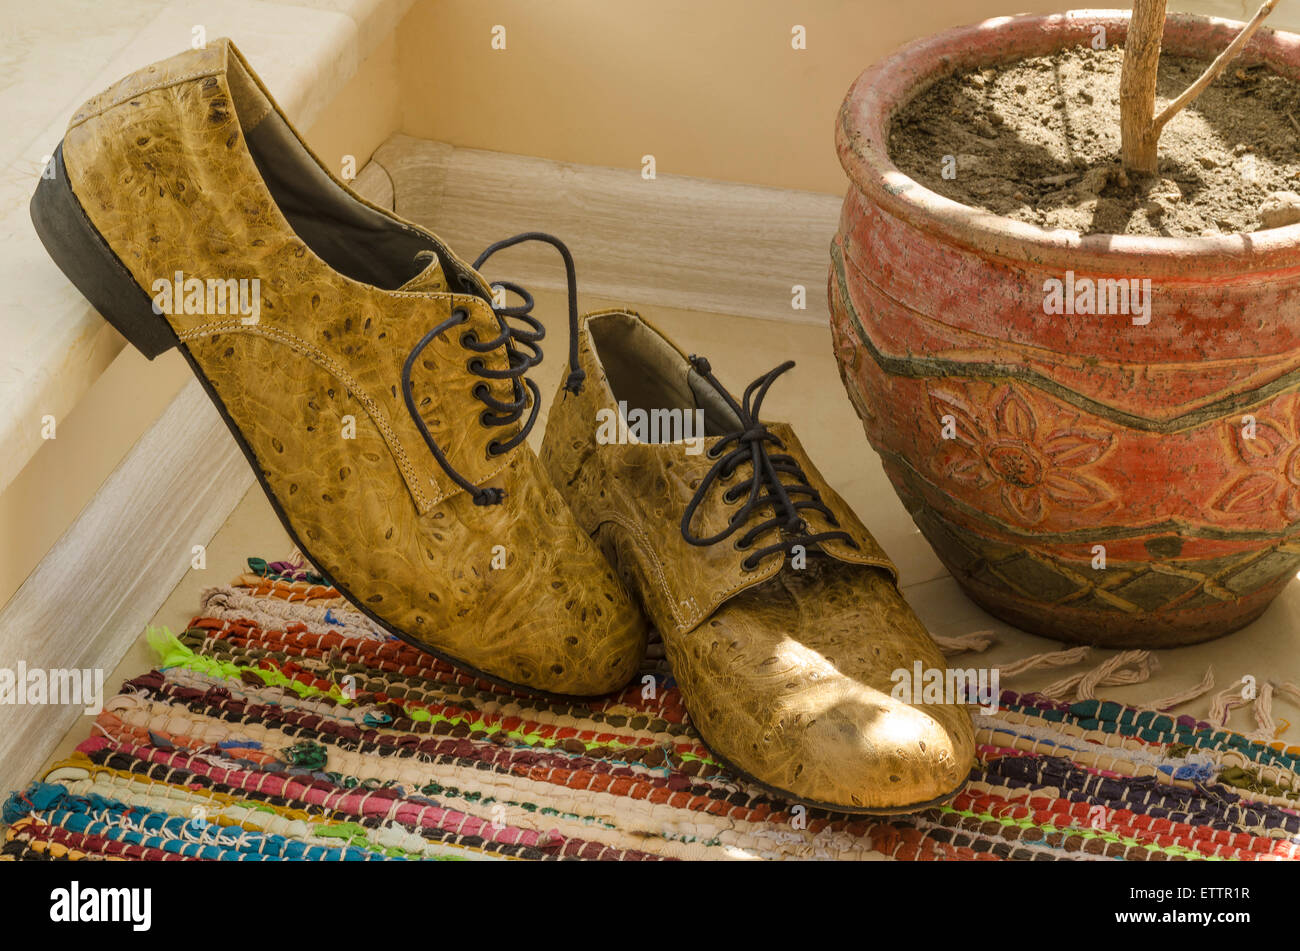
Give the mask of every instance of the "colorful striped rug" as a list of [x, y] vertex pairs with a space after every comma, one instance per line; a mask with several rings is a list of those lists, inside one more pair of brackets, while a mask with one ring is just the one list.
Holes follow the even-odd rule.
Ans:
[[160, 658], [156, 668], [123, 683], [76, 752], [4, 802], [3, 859], [229, 860], [590, 859], [601, 860], [859, 858], [918, 860], [1169, 860], [1293, 858], [1300, 835], [1296, 748], [1260, 743], [1197, 721], [1095, 700], [1067, 703], [1004, 691], [997, 715], [977, 715], [979, 760], [963, 793], [946, 806], [894, 819], [847, 817], [791, 805], [738, 782], [712, 758], [692, 731], [661, 653], [652, 650], [643, 677], [618, 696], [582, 705], [557, 704], [511, 693], [468, 676], [378, 631], [308, 569], [250, 558], [250, 573], [204, 594], [200, 613], [183, 634], [148, 632]]

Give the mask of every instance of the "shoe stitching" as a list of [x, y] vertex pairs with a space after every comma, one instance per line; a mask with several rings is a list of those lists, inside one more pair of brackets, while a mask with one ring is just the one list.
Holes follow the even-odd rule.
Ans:
[[662, 562], [641, 528], [628, 518], [618, 512], [608, 512], [599, 517], [596, 530], [604, 523], [613, 523], [627, 531], [633, 536], [632, 541], [635, 547], [649, 563], [654, 575], [654, 580], [664, 601], [668, 604], [678, 628], [682, 626], [690, 619], [682, 616], [678, 609], [678, 605], [667, 582]]
[[713, 608], [707, 612], [701, 610], [692, 620], [691, 629], [697, 626], [715, 611], [729, 598], [740, 591], [767, 581], [779, 572], [781, 563], [770, 562], [772, 569], [765, 575], [758, 575], [747, 578], [742, 578], [731, 587], [722, 592], [715, 600]]
[[160, 80], [154, 83], [136, 90], [100, 107], [89, 113], [77, 112], [70, 121], [68, 131], [93, 118], [97, 117], [114, 108], [148, 93], [197, 79], [223, 75], [225, 71], [224, 66], [187, 74], [169, 79]]
[[[180, 340], [187, 341], [217, 333], [252, 333], [278, 341], [307, 356], [340, 380], [362, 403], [376, 424], [407, 478], [408, 485], [421, 507], [427, 508], [440, 503], [454, 493], [439, 490], [430, 502], [419, 487], [421, 480], [402, 444], [400, 437], [391, 429], [386, 416], [374, 399], [367, 394], [357, 381], [324, 353], [296, 335], [278, 329], [246, 325], [241, 322], [219, 322], [200, 325], [177, 335]], [[509, 464], [508, 460], [489, 473], [484, 479], [490, 479], [501, 473]]]

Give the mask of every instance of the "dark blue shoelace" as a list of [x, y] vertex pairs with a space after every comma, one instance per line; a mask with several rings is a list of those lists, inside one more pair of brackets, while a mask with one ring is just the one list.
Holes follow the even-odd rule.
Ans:
[[[482, 378], [470, 391], [486, 408], [479, 416], [484, 427], [508, 426], [520, 420], [531, 402], [531, 412], [516, 434], [504, 441], [494, 439], [488, 442], [487, 455], [500, 456], [522, 443], [534, 427], [541, 404], [539, 388], [526, 374], [544, 358], [539, 342], [545, 337], [545, 328], [531, 313], [535, 301], [528, 291], [514, 282], [499, 280], [491, 283], [522, 299], [518, 305], [491, 305], [500, 330], [498, 336], [483, 342], [472, 329], [461, 334], [459, 343], [469, 352], [481, 355], [503, 348], [507, 359], [507, 368], [496, 370], [488, 368], [480, 355], [472, 357], [467, 364], [468, 371]], [[438, 464], [458, 486], [470, 493], [476, 505], [500, 504], [506, 495], [503, 489], [477, 486], [457, 471], [437, 444], [417, 410], [411, 377], [415, 362], [428, 345], [445, 332], [470, 320], [466, 308], [456, 307], [447, 319], [427, 332], [408, 354], [402, 370], [401, 385], [406, 406]], [[489, 245], [471, 265], [477, 271], [496, 252], [529, 241], [541, 241], [557, 249], [564, 261], [568, 291], [570, 372], [563, 387], [567, 393], [579, 393], [585, 378], [578, 361], [578, 315], [576, 273], [571, 252], [558, 238], [541, 232], [526, 232]], [[492, 395], [488, 380], [510, 380], [513, 400], [499, 400]], [[511, 326], [510, 319], [524, 322], [525, 327]]]
[[[733, 535], [747, 523], [754, 512], [764, 506], [772, 507], [773, 517], [750, 527], [736, 543], [737, 550], [747, 551], [762, 534], [778, 528], [783, 534], [782, 541], [753, 551], [742, 562], [743, 570], [755, 570], [762, 559], [775, 553], [787, 554], [796, 546], [809, 547], [825, 541], [842, 540], [855, 549], [859, 547], [849, 534], [839, 529], [840, 525], [791, 455], [769, 453], [768, 444], [784, 450], [784, 443], [759, 420], [762, 403], [773, 381], [796, 365], [789, 360], [753, 381], [745, 391], [739, 404], [713, 375], [708, 359], [693, 355], [688, 359], [692, 367], [721, 395], [741, 422], [741, 428], [722, 437], [708, 451], [708, 457], [716, 460], [700, 484], [682, 516], [681, 529], [684, 540], [695, 546], [713, 545]], [[729, 479], [740, 464], [750, 464], [751, 476], [726, 490], [723, 497], [729, 504], [748, 494], [745, 503], [733, 513], [725, 529], [707, 538], [693, 535], [689, 526], [716, 479]], [[802, 513], [806, 509], [820, 513], [836, 530], [812, 534]]]

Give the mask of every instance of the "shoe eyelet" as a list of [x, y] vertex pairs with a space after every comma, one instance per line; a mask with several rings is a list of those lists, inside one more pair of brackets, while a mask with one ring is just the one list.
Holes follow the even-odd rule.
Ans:
[[490, 395], [490, 390], [488, 386], [485, 382], [478, 382], [471, 389], [471, 395], [482, 402], [486, 397]]
[[501, 455], [504, 452], [499, 441], [494, 439], [489, 442], [487, 446], [487, 457], [491, 459]]
[[478, 344], [478, 339], [477, 332], [473, 330], [463, 332], [460, 338], [460, 343], [462, 347], [469, 347]]
[[476, 374], [481, 374], [485, 367], [480, 357], [473, 357], [467, 361], [466, 366], [467, 371]]
[[715, 444], [706, 449], [706, 456], [711, 459], [717, 459], [721, 454], [721, 444]]
[[452, 309], [450, 316], [454, 318], [459, 318], [458, 323], [466, 323], [470, 318], [470, 314], [467, 308], [459, 306]]
[[734, 550], [742, 552], [747, 551], [751, 548], [753, 543], [743, 544], [741, 540], [737, 539], [733, 544]]
[[741, 569], [746, 572], [751, 572], [757, 570], [758, 566], [753, 560], [752, 555], [742, 560], [741, 565]]
[[484, 410], [479, 415], [480, 424], [485, 427], [490, 427], [496, 425], [496, 422], [490, 410]]
[[739, 501], [739, 497], [734, 490], [738, 487], [732, 487], [725, 491], [722, 497], [725, 504], [735, 504]]

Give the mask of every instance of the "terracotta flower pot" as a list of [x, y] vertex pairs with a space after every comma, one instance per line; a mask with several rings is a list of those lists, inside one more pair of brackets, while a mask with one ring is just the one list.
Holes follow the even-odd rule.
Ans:
[[[961, 205], [924, 188], [894, 167], [885, 148], [891, 114], [938, 77], [967, 68], [989, 66], [1091, 42], [1099, 25], [1112, 43], [1125, 38], [1127, 12], [1089, 11], [993, 20], [917, 42], [863, 73], [850, 90], [838, 117], [836, 146], [852, 183], [832, 251], [830, 282], [834, 342], [845, 385], [900, 497], [949, 570], [977, 603], [1018, 627], [1061, 639], [1112, 646], [1172, 646], [1221, 636], [1255, 619], [1300, 568], [1300, 224], [1246, 235], [1180, 239], [1051, 232]], [[1070, 279], [1150, 281], [1150, 318], [1045, 314], [1046, 281]], [[1175, 14], [1163, 34], [1166, 53], [1206, 57], [1224, 48], [1242, 24]], [[1241, 66], [1265, 60], [1287, 77], [1300, 80], [1300, 36], [1262, 31], [1243, 52]]]

